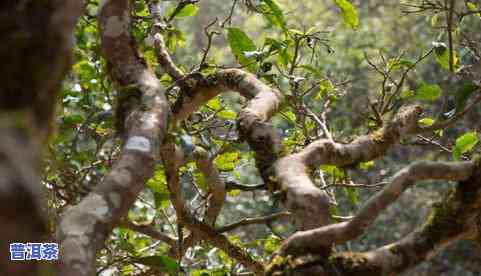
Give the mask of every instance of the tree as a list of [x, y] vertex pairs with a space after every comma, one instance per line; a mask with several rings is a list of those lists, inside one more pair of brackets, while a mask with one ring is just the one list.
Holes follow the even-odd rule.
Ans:
[[[476, 107], [481, 99], [479, 65], [479, 36], [471, 25], [479, 23], [479, 10], [475, 1], [413, 1], [401, 7], [405, 16], [433, 13], [432, 24], [442, 27], [439, 39], [412, 60], [404, 53], [364, 52], [365, 67], [371, 67], [380, 86], [366, 95], [347, 94], [347, 82], [329, 73], [324, 64], [335, 59], [328, 55], [336, 50], [318, 26], [300, 28], [295, 15], [286, 12], [286, 5], [308, 10], [309, 1], [296, 4], [273, 1], [233, 1], [225, 17], [202, 26], [205, 46], [198, 57], [179, 65], [176, 48], [189, 42], [176, 21], [203, 12], [202, 2], [189, 0], [167, 3], [155, 0], [138, 1], [122, 0], [87, 1], [76, 31], [73, 68], [62, 89], [60, 111], [52, 115], [60, 83], [69, 65], [69, 38], [81, 9], [80, 1], [15, 3], [7, 1], [2, 17], [13, 26], [1, 51], [7, 64], [2, 71], [8, 78], [1, 95], [4, 113], [21, 125], [8, 123], [1, 133], [5, 168], [2, 172], [5, 183], [20, 191], [37, 189], [39, 184], [37, 168], [40, 158], [38, 142], [46, 145], [42, 183], [49, 209], [47, 219], [37, 206], [42, 196], [38, 192], [2, 193], [6, 205], [3, 209], [7, 236], [6, 242], [40, 240], [49, 231], [60, 244], [60, 259], [56, 268], [58, 275], [88, 275], [115, 273], [128, 275], [195, 274], [332, 275], [381, 275], [403, 273], [460, 240], [479, 241], [481, 200], [480, 163], [475, 154], [478, 141], [476, 129], [454, 134], [447, 131], [471, 114], [478, 114]], [[366, 251], [351, 250], [342, 245], [370, 232], [368, 227], [408, 189], [425, 180], [456, 182], [431, 209], [425, 221], [412, 232], [389, 244]], [[412, 161], [386, 181], [375, 184], [355, 184], [356, 177], [400, 143], [412, 149], [415, 143], [434, 146], [449, 155]], [[270, 206], [268, 215], [231, 222], [228, 218], [232, 214], [222, 214], [232, 197], [234, 203], [251, 199], [239, 191], [262, 193], [281, 206]], [[338, 16], [353, 35], [363, 25], [358, 13], [380, 4], [376, 0], [358, 4], [337, 0], [325, 7]], [[247, 27], [234, 25], [236, 13], [265, 20], [263, 38], [262, 46], [248, 34]], [[267, 225], [260, 238], [252, 237], [250, 246], [243, 240], [227, 233], [253, 223]], [[338, 115], [354, 117], [361, 127], [343, 131]], [[2, 266], [9, 275], [26, 275], [25, 265], [11, 268], [9, 263]], [[341, 201], [356, 206], [354, 216], [344, 217]], [[429, 59], [436, 61], [424, 73], [414, 72]], [[46, 142], [51, 124], [58, 124], [57, 134]], [[382, 188], [374, 194], [363, 195], [357, 189]], [[20, 227], [32, 217], [31, 208], [37, 210], [31, 227]], [[184, 56], [198, 55], [187, 45]], [[294, 223], [285, 222], [276, 227], [275, 222], [288, 218]], [[207, 2], [209, 8], [223, 10], [214, 3]], [[44, 229], [45, 221], [54, 222], [49, 229]], [[204, 259], [217, 265], [199, 265]], [[435, 79], [446, 75], [444, 85]], [[13, 23], [18, 16], [27, 23]], [[17, 49], [12, 57], [7, 53], [10, 48]], [[25, 31], [32, 34], [20, 40]], [[201, 43], [197, 30], [195, 41]], [[221, 35], [226, 41], [216, 43]], [[444, 144], [453, 141], [452, 149]]]

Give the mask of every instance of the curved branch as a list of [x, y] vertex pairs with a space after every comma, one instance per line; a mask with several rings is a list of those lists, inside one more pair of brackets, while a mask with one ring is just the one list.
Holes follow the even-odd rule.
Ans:
[[[164, 167], [170, 194], [171, 201], [176, 212], [179, 223], [186, 226], [192, 233], [193, 241], [198, 237], [207, 241], [213, 245], [221, 249], [232, 258], [237, 260], [246, 267], [258, 274], [262, 274], [264, 270], [263, 265], [252, 259], [247, 252], [232, 243], [224, 236], [218, 233], [208, 225], [199, 221], [187, 210], [182, 193], [178, 176], [179, 158], [175, 158], [175, 145], [169, 141], [162, 147], [161, 152], [162, 159], [164, 163]], [[184, 248], [180, 248], [179, 252], [183, 252]]]
[[277, 180], [282, 190], [286, 192], [286, 197], [285, 201], [288, 209], [292, 211], [298, 229], [303, 230], [312, 229], [327, 224], [330, 218], [329, 209], [329, 198], [326, 193], [315, 186], [309, 175], [309, 171], [317, 169], [321, 164], [329, 164], [341, 167], [355, 165], [360, 162], [366, 162], [384, 155], [387, 150], [404, 136], [413, 133], [417, 127], [417, 123], [422, 112], [421, 107], [415, 106], [400, 111], [394, 120], [382, 129], [371, 134], [359, 137], [349, 144], [340, 144], [328, 139], [323, 139], [313, 142], [300, 152], [280, 159], [275, 166]]
[[226, 189], [229, 191], [234, 190], [249, 191], [266, 190], [267, 188], [268, 187], [264, 184], [249, 185], [245, 185], [238, 183], [234, 181], [227, 181], [226, 184]]
[[201, 148], [197, 147], [194, 152], [194, 156], [198, 168], [202, 173], [204, 175], [205, 179], [209, 186], [208, 204], [204, 220], [209, 226], [214, 227], [215, 225], [215, 221], [219, 214], [224, 204], [226, 195], [226, 186], [223, 180], [220, 178], [219, 173], [212, 161], [208, 156], [208, 152]]
[[251, 148], [256, 154], [256, 164], [264, 181], [271, 189], [275, 189], [272, 179], [273, 173], [272, 166], [278, 158], [278, 150], [279, 138], [272, 125], [268, 123], [269, 119], [278, 109], [283, 99], [283, 95], [277, 90], [271, 88], [259, 80], [253, 75], [238, 69], [228, 69], [224, 70], [220, 70], [214, 74], [207, 77], [191, 78], [187, 87], [180, 85], [183, 91], [182, 96], [173, 107], [173, 119], [175, 123], [188, 117], [191, 113], [209, 100], [218, 95], [229, 90], [237, 92], [249, 100], [247, 107], [242, 110], [238, 116], [238, 126], [241, 138], [247, 142]]
[[294, 234], [286, 240], [280, 249], [282, 255], [302, 254], [301, 249], [307, 252], [314, 252], [316, 249], [330, 246], [333, 244], [339, 244], [354, 239], [363, 234], [379, 215], [383, 211], [391, 204], [395, 202], [404, 191], [418, 181], [432, 179], [458, 181], [465, 180], [472, 175], [474, 164], [471, 162], [450, 163], [421, 161], [413, 164], [402, 170], [395, 175], [390, 183], [370, 199], [366, 203], [351, 220], [307, 231], [298, 232]]
[[238, 122], [240, 137], [247, 142], [256, 155], [256, 165], [265, 184], [272, 190], [280, 190], [285, 192], [285, 204], [292, 213], [298, 228], [303, 230], [316, 228], [327, 223], [329, 218], [329, 198], [324, 191], [315, 186], [307, 173], [308, 169], [316, 168], [322, 164], [333, 164], [337, 166], [344, 166], [353, 165], [359, 162], [368, 161], [383, 155], [391, 146], [399, 141], [402, 136], [413, 134], [422, 111], [418, 106], [406, 108], [400, 112], [394, 120], [382, 129], [372, 134], [360, 137], [349, 144], [342, 144], [326, 139], [316, 141], [299, 153], [288, 156], [279, 160], [279, 138], [272, 125], [267, 122], [272, 114], [276, 112], [283, 98], [280, 92], [267, 86], [254, 76], [237, 69], [221, 70], [206, 78], [195, 78], [191, 81], [189, 86], [181, 86], [183, 97], [174, 105], [173, 112], [176, 121], [184, 119], [195, 110], [212, 98], [225, 91], [230, 90], [238, 92], [249, 100], [248, 106], [240, 112]]
[[99, 20], [102, 42], [102, 50], [108, 62], [111, 77], [121, 97], [123, 93], [134, 92], [140, 104], [131, 108], [125, 121], [126, 139], [121, 156], [110, 172], [96, 188], [77, 205], [70, 208], [64, 213], [58, 228], [58, 235], [60, 242], [60, 254], [59, 275], [95, 275], [95, 263], [96, 251], [100, 249], [112, 228], [126, 213], [139, 194], [147, 180], [152, 176], [155, 164], [167, 125], [167, 119], [169, 112], [169, 107], [163, 91], [156, 76], [148, 69], [144, 60], [139, 57], [134, 40], [129, 31], [130, 21], [130, 0], [107, 0], [102, 2], [100, 9]]
[[[480, 233], [479, 225], [481, 208], [481, 165], [478, 159], [474, 164], [468, 162], [451, 164], [441, 163], [437, 168], [449, 170], [446, 174], [439, 170], [433, 171], [420, 169], [425, 165], [433, 165], [436, 169], [436, 164], [423, 163], [417, 169], [413, 168], [409, 171], [417, 175], [419, 179], [426, 179], [431, 178], [464, 179], [439, 202], [435, 204], [426, 222], [407, 236], [396, 242], [368, 252], [343, 252], [334, 254], [328, 258], [315, 253], [292, 260], [290, 256], [285, 258], [280, 256], [276, 257], [265, 275], [285, 275], [289, 273], [303, 273], [315, 271], [317, 275], [396, 275], [434, 256], [440, 251], [456, 241], [465, 239], [473, 241]], [[408, 183], [413, 180], [407, 180], [391, 186], [395, 193], [401, 187], [400, 183]], [[410, 178], [405, 172], [400, 173], [397, 179]], [[468, 171], [473, 173], [466, 179]]]
[[153, 18], [152, 34], [154, 41], [154, 45], [156, 52], [158, 62], [161, 68], [175, 80], [183, 78], [184, 76], [183, 72], [176, 66], [167, 50], [162, 34], [163, 30], [165, 27], [165, 23], [162, 22], [161, 16], [160, 3], [157, 1], [152, 1], [148, 4], [150, 13]]

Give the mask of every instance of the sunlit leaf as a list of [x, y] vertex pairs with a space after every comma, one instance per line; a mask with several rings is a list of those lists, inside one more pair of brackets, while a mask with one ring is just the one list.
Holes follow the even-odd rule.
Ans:
[[218, 113], [217, 114], [218, 117], [223, 118], [229, 120], [235, 120], [237, 118], [237, 114], [233, 111], [229, 110], [223, 110]]
[[[477, 4], [472, 2], [467, 2], [466, 5], [469, 10], [473, 12], [479, 11], [480, 10]], [[478, 15], [477, 16], [481, 18], [481, 12], [478, 12], [474, 14]]]
[[405, 99], [413, 97], [415, 94], [415, 92], [411, 90], [405, 90], [401, 92], [400, 95], [401, 98]]
[[208, 107], [214, 110], [220, 110], [222, 107], [220, 100], [217, 96], [216, 98], [213, 99], [208, 102], [207, 105]]
[[430, 118], [424, 118], [422, 119], [421, 119], [417, 122], [420, 124], [424, 126], [430, 126], [434, 124], [434, 119]]
[[341, 9], [343, 15], [344, 21], [346, 25], [353, 29], [357, 29], [359, 25], [359, 21], [357, 11], [355, 7], [347, 0], [334, 0], [335, 4]]
[[[197, 5], [191, 4], [187, 4], [174, 16], [177, 18], [182, 18], [194, 16], [198, 13], [199, 8]], [[174, 6], [166, 13], [170, 16], [169, 17], [174, 13], [176, 6]]]
[[370, 168], [374, 166], [375, 162], [372, 160], [371, 161], [363, 162], [362, 161], [359, 165], [359, 168], [363, 170], [369, 170]]
[[239, 152], [235, 151], [237, 152], [228, 152], [220, 155], [216, 157], [214, 161], [216, 165], [220, 171], [230, 171], [234, 170], [237, 163], [239, 162], [240, 156]]
[[466, 153], [472, 150], [479, 140], [478, 138], [478, 134], [475, 132], [469, 132], [457, 138], [456, 141], [455, 146], [453, 150], [453, 157], [455, 160], [459, 160], [462, 154]]

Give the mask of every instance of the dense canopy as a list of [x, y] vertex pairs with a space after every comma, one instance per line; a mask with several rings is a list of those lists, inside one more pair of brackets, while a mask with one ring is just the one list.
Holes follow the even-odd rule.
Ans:
[[[479, 275], [481, 271], [481, 165], [479, 140], [481, 128], [481, 0], [407, 0], [403, 1], [357, 0], [298, 1], [280, 0], [5, 0], [0, 2], [0, 74], [0, 193], [1, 275], [332, 275]], [[11, 261], [12, 243], [58, 243], [58, 260]]]

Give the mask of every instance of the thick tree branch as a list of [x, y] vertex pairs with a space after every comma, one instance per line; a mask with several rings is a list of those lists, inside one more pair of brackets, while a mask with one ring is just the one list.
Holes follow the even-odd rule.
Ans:
[[361, 162], [369, 161], [384, 155], [387, 150], [404, 136], [411, 134], [416, 130], [418, 121], [422, 112], [420, 107], [416, 106], [407, 108], [399, 112], [395, 119], [382, 129], [371, 134], [359, 137], [349, 144], [340, 144], [325, 138], [312, 143], [300, 152], [280, 159], [275, 165], [276, 173], [276, 179], [280, 186], [280, 190], [285, 191], [286, 195], [286, 206], [293, 214], [298, 229], [303, 230], [312, 229], [327, 224], [329, 220], [329, 199], [326, 193], [315, 186], [310, 177], [309, 172], [316, 169], [323, 164], [330, 164], [340, 167], [356, 165]]
[[[273, 261], [266, 275], [286, 275], [290, 273], [305, 273], [315, 271], [317, 275], [395, 275], [411, 268], [421, 262], [431, 258], [443, 249], [456, 241], [463, 239], [473, 240], [480, 234], [479, 226], [481, 207], [481, 167], [479, 161], [458, 163], [441, 163], [423, 162], [412, 166], [398, 173], [392, 183], [366, 204], [356, 216], [351, 223], [353, 233], [348, 233], [348, 226], [349, 222], [321, 228], [319, 233], [324, 232], [322, 236], [335, 241], [337, 237], [341, 241], [348, 237], [356, 237], [358, 229], [366, 228], [365, 223], [372, 221], [377, 214], [378, 204], [383, 208], [393, 201], [405, 187], [411, 185], [415, 180], [430, 179], [439, 179], [462, 180], [441, 201], [435, 204], [426, 222], [417, 229], [399, 241], [365, 253], [351, 252], [343, 252], [334, 254], [328, 258], [324, 255], [319, 255], [315, 252], [308, 254], [304, 251], [303, 256], [298, 258], [289, 256], [285, 257], [278, 256]], [[332, 234], [338, 232], [334, 228], [345, 233], [340, 235]], [[288, 252], [293, 252], [292, 247]]]
[[283, 98], [279, 91], [271, 89], [252, 75], [236, 69], [220, 71], [206, 78], [199, 78], [195, 85], [183, 86], [183, 97], [174, 105], [173, 112], [176, 121], [184, 119], [195, 110], [210, 99], [227, 90], [236, 91], [250, 100], [247, 107], [239, 114], [238, 124], [241, 138], [247, 141], [256, 154], [256, 164], [264, 181], [271, 190], [281, 190], [285, 192], [285, 202], [288, 209], [293, 212], [297, 227], [302, 230], [316, 228], [327, 223], [329, 216], [329, 199], [326, 193], [315, 186], [307, 173], [308, 169], [314, 169], [323, 164], [332, 164], [338, 166], [347, 166], [374, 159], [383, 155], [391, 146], [399, 141], [401, 137], [414, 133], [422, 110], [419, 106], [407, 108], [399, 113], [395, 119], [384, 128], [372, 134], [360, 137], [349, 144], [340, 144], [327, 139], [316, 141], [299, 153], [288, 156], [278, 161], [279, 156], [278, 151], [279, 138], [274, 129], [268, 122], [271, 115], [276, 112]]
[[[231, 243], [226, 237], [218, 233], [212, 228], [206, 224], [201, 222], [191, 215], [187, 208], [186, 208], [178, 176], [178, 170], [182, 161], [180, 158], [176, 158], [176, 151], [175, 146], [172, 142], [168, 142], [161, 148], [161, 153], [170, 194], [170, 198], [176, 212], [178, 221], [181, 224], [187, 227], [192, 233], [195, 241], [197, 237], [206, 241], [219, 248], [229, 255], [232, 258], [237, 260], [246, 267], [258, 274], [262, 274], [264, 270], [262, 265], [251, 258], [247, 252]], [[183, 253], [185, 249], [181, 246], [178, 251]]]
[[121, 156], [110, 172], [96, 188], [77, 205], [70, 208], [63, 214], [58, 231], [58, 237], [60, 241], [60, 254], [59, 275], [91, 275], [95, 274], [96, 253], [102, 246], [111, 229], [126, 213], [142, 189], [147, 180], [152, 176], [155, 164], [167, 125], [167, 120], [169, 109], [163, 90], [153, 72], [149, 71], [144, 60], [139, 57], [134, 39], [130, 34], [130, 1], [126, 0], [113, 1], [107, 0], [102, 2], [99, 8], [99, 22], [101, 33], [103, 52], [108, 62], [110, 75], [121, 98], [126, 95], [137, 104], [128, 109], [125, 123], [126, 139]]
[[368, 226], [372, 224], [379, 214], [398, 199], [402, 192], [419, 181], [431, 179], [458, 181], [464, 180], [470, 177], [474, 166], [472, 162], [452, 163], [422, 161], [413, 164], [397, 173], [389, 184], [365, 203], [365, 204], [351, 220], [345, 222], [334, 224], [311, 230], [298, 232], [289, 237], [280, 249], [281, 255], [297, 254], [302, 253], [301, 249], [307, 252], [312, 252], [319, 248], [330, 246], [333, 244], [339, 244], [356, 238], [365, 232]]

